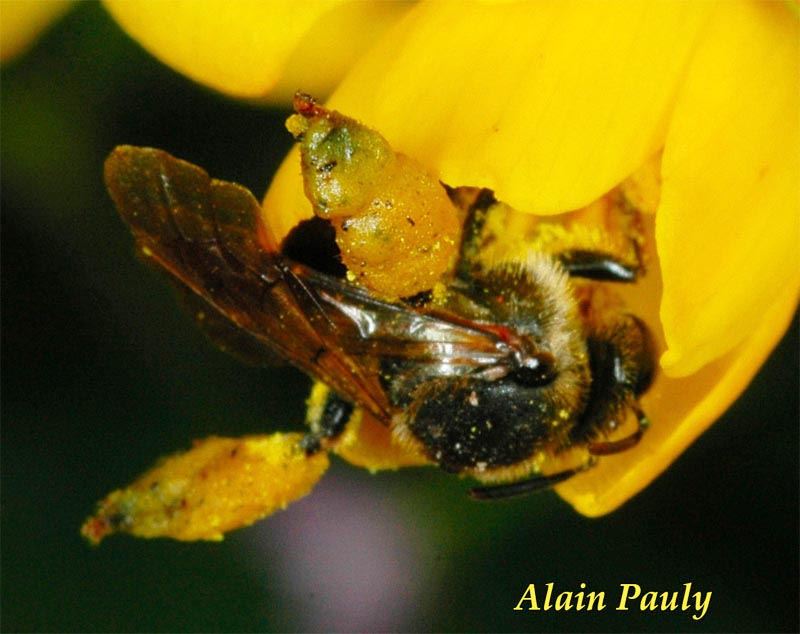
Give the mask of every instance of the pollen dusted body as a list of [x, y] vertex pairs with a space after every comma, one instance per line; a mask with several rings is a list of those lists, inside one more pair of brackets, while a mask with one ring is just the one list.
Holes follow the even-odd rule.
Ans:
[[[558, 241], [536, 239], [503, 251], [504, 237], [496, 225], [513, 213], [487, 190], [444, 187], [415, 161], [394, 152], [379, 134], [300, 95], [287, 126], [301, 142], [305, 190], [317, 215], [332, 223], [341, 259], [347, 269], [344, 278], [322, 272], [263, 246], [260, 208], [249, 192], [236, 185], [210, 179], [204, 171], [156, 149], [118, 147], [106, 162], [106, 183], [143, 256], [167, 272], [188, 294], [202, 327], [225, 349], [253, 361], [281, 356], [319, 381], [309, 401], [309, 432], [304, 436], [273, 434], [271, 444], [250, 437], [246, 445], [261, 448], [247, 454], [267, 493], [252, 499], [253, 480], [225, 476], [235, 457], [194, 460], [196, 449], [168, 459], [128, 488], [109, 495], [83, 529], [92, 542], [115, 530], [181, 539], [217, 539], [222, 531], [245, 525], [304, 495], [327, 467], [327, 451], [371, 469], [430, 463], [475, 478], [486, 486], [470, 491], [477, 498], [503, 497], [551, 486], [592, 465], [597, 457], [634, 447], [648, 423], [636, 400], [651, 383], [654, 355], [647, 329], [639, 319], [595, 300], [598, 281], [633, 282], [640, 268], [637, 249], [630, 259], [604, 250], [602, 240], [558, 248]], [[225, 497], [212, 513], [202, 511], [209, 494]], [[299, 461], [313, 461], [314, 469], [291, 469]], [[220, 482], [247, 482], [234, 490]]]
[[[459, 320], [493, 330], [500, 343], [514, 348], [513, 361], [480, 369], [465, 366], [444, 355], [438, 364], [424, 358], [384, 356], [380, 362], [382, 384], [396, 410], [390, 425], [393, 439], [412, 456], [420, 456], [450, 472], [465, 474], [488, 484], [511, 483], [471, 490], [476, 498], [502, 497], [550, 486], [592, 465], [595, 457], [626, 450], [637, 443], [648, 423], [636, 400], [650, 385], [654, 369], [654, 353], [648, 328], [636, 316], [607, 309], [604, 293], [594, 293], [598, 281], [632, 282], [637, 274], [636, 247], [629, 263], [621, 256], [575, 248], [550, 254], [526, 248], [523, 256], [491, 263], [472, 257], [484, 252], [483, 244], [494, 244], [494, 255], [503, 236], [492, 233], [499, 222], [506, 224], [512, 211], [494, 199], [491, 192], [466, 188], [449, 192], [465, 221], [461, 256], [448, 283], [422, 300], [429, 314], [456, 315]], [[326, 418], [317, 407], [312, 438], [335, 438], [343, 426], [341, 415]], [[552, 245], [552, 226], [537, 226], [535, 236], [546, 233]], [[330, 392], [328, 405], [335, 411], [341, 398]], [[562, 455], [577, 448], [579, 457], [564, 461]], [[582, 285], [573, 283], [576, 277], [585, 280]]]

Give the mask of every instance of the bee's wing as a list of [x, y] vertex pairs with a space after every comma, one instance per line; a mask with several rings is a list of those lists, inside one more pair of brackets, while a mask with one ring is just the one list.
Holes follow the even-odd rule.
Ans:
[[188, 312], [195, 317], [195, 323], [208, 340], [220, 350], [246, 365], [260, 367], [278, 367], [286, 364], [287, 359], [283, 358], [270, 347], [265, 346], [264, 342], [238, 326], [224, 315], [216, 310], [202, 297], [172, 277], [173, 283], [178, 287], [181, 303]]
[[514, 348], [504, 342], [490, 327], [466, 320], [447, 313], [412, 309], [407, 306], [384, 302], [373, 297], [365, 290], [313, 271], [308, 271], [303, 279], [313, 288], [318, 302], [325, 307], [325, 311], [340, 333], [340, 344], [355, 358], [391, 358], [411, 361], [420, 366], [428, 364], [449, 365], [457, 375], [502, 363], [512, 356]]
[[124, 146], [116, 148], [105, 163], [105, 182], [121, 215], [130, 226], [142, 251], [218, 313], [246, 332], [248, 343], [279, 355], [326, 384], [342, 396], [361, 405], [387, 423], [392, 410], [379, 380], [379, 359], [388, 356], [459, 364], [471, 367], [495, 362], [504, 355], [496, 349], [496, 338], [477, 329], [380, 301], [351, 285], [302, 266], [264, 248], [261, 242], [260, 207], [249, 191], [236, 184], [210, 179], [205, 171], [159, 150]]

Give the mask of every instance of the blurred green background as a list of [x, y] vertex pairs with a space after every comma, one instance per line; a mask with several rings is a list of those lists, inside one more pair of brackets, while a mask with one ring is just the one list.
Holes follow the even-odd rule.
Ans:
[[[219, 544], [188, 544], [115, 538], [94, 550], [81, 541], [77, 530], [99, 497], [137, 475], [160, 455], [185, 447], [192, 438], [298, 428], [308, 379], [292, 369], [259, 370], [243, 367], [210, 346], [176, 304], [172, 291], [134, 258], [131, 240], [102, 188], [101, 170], [105, 156], [116, 144], [154, 145], [203, 166], [214, 176], [243, 183], [260, 196], [291, 141], [282, 124], [286, 113], [237, 103], [206, 91], [158, 64], [124, 35], [97, 4], [79, 4], [25, 56], [2, 69], [2, 181], [2, 631], [731, 631], [798, 631], [798, 329], [796, 323], [739, 402], [654, 484], [616, 513], [593, 521], [577, 515], [552, 493], [495, 504], [477, 504], [465, 498], [466, 483], [431, 469], [372, 475], [337, 462], [313, 495], [263, 523], [235, 533]], [[569, 613], [512, 611], [528, 583], [554, 581], [562, 590], [577, 590], [581, 582], [614, 598], [621, 582], [636, 582], [646, 590], [679, 591], [685, 581], [713, 594], [708, 614], [698, 623], [685, 613]]]

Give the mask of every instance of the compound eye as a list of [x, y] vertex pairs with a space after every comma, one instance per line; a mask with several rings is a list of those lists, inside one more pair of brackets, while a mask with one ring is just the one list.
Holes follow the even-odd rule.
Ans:
[[551, 383], [555, 377], [555, 361], [551, 354], [545, 353], [538, 353], [538, 354], [525, 357], [519, 366], [509, 374], [509, 378], [516, 383], [525, 387], [540, 387]]

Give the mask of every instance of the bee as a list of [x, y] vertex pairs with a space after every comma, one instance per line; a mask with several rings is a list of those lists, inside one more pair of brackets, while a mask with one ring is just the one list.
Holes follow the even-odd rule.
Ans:
[[[206, 328], [223, 347], [251, 359], [282, 358], [328, 387], [323, 402], [299, 448], [309, 457], [333, 447], [357, 409], [389, 428], [394, 440], [450, 473], [472, 476], [482, 485], [470, 490], [477, 499], [503, 498], [551, 487], [592, 466], [598, 458], [635, 447], [649, 423], [638, 402], [653, 380], [655, 353], [648, 327], [637, 316], [619, 311], [599, 317], [576, 288], [575, 281], [630, 283], [636, 280], [640, 267], [603, 252], [575, 248], [553, 253], [533, 251], [512, 261], [485, 262], [478, 255], [487, 236], [487, 220], [499, 204], [491, 191], [472, 188], [442, 189], [460, 212], [460, 226], [448, 271], [433, 285], [405, 298], [386, 298], [343, 275], [318, 270], [274, 247], [253, 194], [235, 183], [211, 179], [204, 170], [156, 149], [118, 146], [105, 165], [105, 181], [117, 209], [133, 233], [140, 252], [159, 267], [198, 304]], [[585, 455], [578, 463], [549, 473], [548, 460], [575, 448]], [[636, 425], [625, 437], [613, 437], [627, 417]]]

